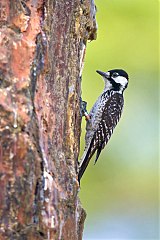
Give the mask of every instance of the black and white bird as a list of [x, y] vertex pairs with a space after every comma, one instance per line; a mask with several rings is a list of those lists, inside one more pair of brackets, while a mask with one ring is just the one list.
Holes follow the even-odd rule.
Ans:
[[123, 108], [124, 103], [123, 92], [127, 88], [128, 82], [128, 74], [124, 70], [118, 69], [114, 69], [116, 70], [111, 70], [107, 72], [98, 71], [96, 72], [103, 77], [105, 84], [104, 90], [95, 103], [90, 111], [89, 115], [85, 114], [87, 122], [86, 126], [85, 145], [85, 149], [79, 164], [78, 178], [80, 182], [80, 180], [88, 165], [90, 160], [96, 151], [96, 156], [95, 163], [96, 163], [102, 150], [108, 142], [112, 134], [114, 129], [118, 122], [121, 116]]

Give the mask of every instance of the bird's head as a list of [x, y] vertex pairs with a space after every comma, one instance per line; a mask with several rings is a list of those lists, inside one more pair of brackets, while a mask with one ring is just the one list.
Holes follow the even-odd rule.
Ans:
[[96, 72], [102, 76], [105, 82], [105, 88], [108, 89], [113, 89], [114, 91], [118, 91], [122, 92], [127, 88], [128, 82], [129, 80], [128, 75], [124, 70], [120, 69], [113, 69], [115, 70], [110, 70], [106, 72], [104, 72], [97, 70]]

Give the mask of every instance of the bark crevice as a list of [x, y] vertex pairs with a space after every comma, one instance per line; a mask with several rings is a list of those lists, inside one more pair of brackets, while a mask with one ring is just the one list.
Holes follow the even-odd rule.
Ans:
[[80, 145], [81, 120], [80, 111], [81, 83], [81, 77], [87, 40], [92, 40], [96, 38], [96, 27], [94, 1], [87, 0], [83, 1], [34, 0], [22, 1], [1, 0], [0, 5], [0, 99], [0, 182], [1, 189], [0, 198], [0, 239], [53, 239], [78, 240], [82, 239], [83, 226], [86, 214], [82, 208], [78, 197], [79, 185], [77, 177], [77, 163]]

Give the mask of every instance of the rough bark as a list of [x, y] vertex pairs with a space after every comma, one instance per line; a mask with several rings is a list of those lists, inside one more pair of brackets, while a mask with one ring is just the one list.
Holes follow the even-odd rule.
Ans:
[[85, 219], [85, 213], [77, 196], [79, 188], [76, 170], [79, 151], [80, 129], [81, 120], [80, 111], [81, 79], [81, 74], [85, 49], [87, 40], [95, 39], [96, 33], [95, 8], [93, 1], [87, 0], [69, 0], [65, 1], [59, 0], [0, 0], [0, 189], [0, 239], [56, 239], [75, 240], [82, 239], [83, 224]]

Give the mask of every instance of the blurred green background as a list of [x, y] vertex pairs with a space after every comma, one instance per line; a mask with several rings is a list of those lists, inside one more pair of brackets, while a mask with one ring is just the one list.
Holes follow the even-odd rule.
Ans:
[[[102, 152], [96, 165], [93, 164], [94, 156], [81, 182], [81, 187], [80, 196], [82, 204], [86, 211], [87, 215], [83, 239], [87, 240], [92, 239], [152, 239], [156, 240], [160, 239], [158, 227], [158, 137], [158, 30], [158, 1], [154, 0], [96, 0], [98, 29], [98, 36], [96, 41], [88, 42], [82, 85], [82, 98], [88, 102], [88, 110], [90, 109], [99, 95], [102, 91], [104, 84], [102, 79], [95, 71], [100, 70], [105, 71], [116, 68], [122, 68], [128, 72], [130, 79], [129, 85], [124, 95], [125, 99], [124, 113], [107, 146]], [[85, 120], [83, 120], [83, 124], [81, 142], [81, 155], [84, 148]]]

